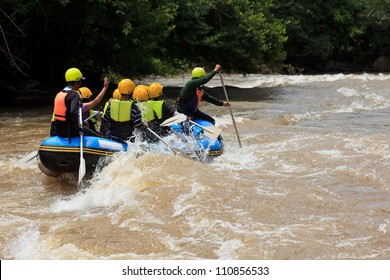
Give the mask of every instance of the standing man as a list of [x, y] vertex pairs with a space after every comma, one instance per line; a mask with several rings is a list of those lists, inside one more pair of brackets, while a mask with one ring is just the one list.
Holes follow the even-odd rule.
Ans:
[[220, 71], [221, 67], [219, 64], [216, 64], [214, 70], [206, 74], [205, 70], [201, 67], [197, 67], [192, 70], [192, 79], [188, 81], [180, 92], [177, 102], [177, 111], [186, 115], [192, 119], [201, 119], [209, 121], [215, 125], [215, 119], [203, 112], [199, 110], [198, 106], [202, 98], [207, 101], [218, 106], [230, 106], [230, 103], [225, 101], [221, 101], [213, 97], [203, 90], [203, 86], [214, 77], [214, 75]]
[[51, 124], [50, 136], [70, 137], [74, 137], [79, 136], [79, 132], [81, 128], [79, 122], [79, 112], [82, 101], [79, 89], [81, 85], [81, 81], [86, 79], [82, 75], [81, 71], [76, 68], [71, 68], [66, 71], [65, 75], [65, 79], [67, 86], [58, 93], [55, 98], [54, 103], [54, 112]]

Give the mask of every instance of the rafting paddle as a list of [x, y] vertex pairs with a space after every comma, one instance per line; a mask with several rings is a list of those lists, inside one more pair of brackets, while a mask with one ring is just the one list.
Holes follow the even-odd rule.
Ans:
[[[234, 118], [231, 106], [229, 106], [231, 116], [232, 120], [234, 126], [238, 141], [240, 149], [242, 146], [238, 132], [236, 124]], [[229, 100], [226, 89], [224, 83], [223, 79], [222, 74], [220, 71], [219, 74], [223, 89], [225, 94], [226, 100], [229, 104], [230, 103]]]
[[32, 160], [36, 158], [38, 156], [38, 152], [36, 151], [34, 151], [30, 153], [29, 154], [18, 161], [18, 165], [22, 168], [26, 168], [27, 167], [31, 164], [32, 164]]
[[[213, 126], [205, 127], [197, 123], [190, 120], [189, 121], [189, 122], [197, 126], [198, 126], [204, 130], [206, 136], [213, 140], [217, 139], [222, 130], [218, 128]], [[170, 126], [187, 120], [187, 116], [183, 114], [178, 114], [166, 120], [162, 123], [161, 122], [160, 126]]]
[[80, 106], [79, 113], [79, 123], [80, 129], [79, 133], [80, 137], [80, 162], [78, 180], [78, 181], [79, 186], [86, 172], [86, 166], [85, 161], [83, 155], [83, 132], [82, 127], [83, 129], [82, 120], [82, 109]]
[[178, 155], [184, 156], [185, 157], [189, 158], [191, 157], [179, 149], [171, 146], [166, 142], [155, 132], [149, 128], [146, 129], [150, 132], [157, 138], [173, 152], [173, 154]]
[[216, 140], [221, 133], [222, 131], [221, 129], [214, 126], [210, 126], [206, 127], [199, 124], [191, 120], [189, 120], [189, 122], [203, 129], [206, 136], [213, 140]]
[[93, 118], [99, 114], [103, 112], [100, 110], [98, 112], [97, 110], [94, 114], [83, 120], [85, 122], [91, 119], [92, 118]]
[[171, 126], [171, 125], [179, 123], [184, 121], [187, 120], [187, 116], [183, 114], [178, 114], [174, 116], [165, 120], [165, 121], [160, 124], [160, 126]]

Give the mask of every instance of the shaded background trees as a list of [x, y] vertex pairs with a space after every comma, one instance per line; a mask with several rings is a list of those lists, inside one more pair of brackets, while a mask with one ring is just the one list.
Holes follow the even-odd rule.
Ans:
[[272, 0], [262, 0], [258, 1], [250, 0], [207, 0], [191, 1], [179, 0], [177, 14], [174, 21], [175, 27], [167, 41], [167, 48], [174, 57], [188, 64], [208, 65], [211, 69], [216, 62], [220, 62], [226, 70], [241, 72], [258, 72], [263, 64], [267, 64], [271, 67], [279, 67], [285, 58], [285, 52], [282, 46], [286, 40], [285, 29], [282, 19], [277, 19], [271, 12]]
[[70, 67], [79, 67], [89, 80], [100, 80], [102, 75], [109, 74], [114, 82], [122, 76], [137, 77], [153, 74], [174, 74], [197, 65], [212, 68], [215, 63], [221, 63], [225, 71], [246, 73], [283, 71], [290, 64], [289, 71], [354, 71], [370, 70], [374, 60], [389, 53], [389, 14], [390, 0], [347, 0], [343, 1], [271, 0], [129, 0], [125, 1], [111, 0], [76, 1], [70, 0], [2, 0], [0, 7], [0, 92], [10, 91], [12, 86], [32, 87], [36, 84], [52, 87], [62, 85], [65, 70]]
[[341, 1], [337, 0], [317, 1], [298, 0], [288, 1], [278, 1], [279, 5], [275, 12], [278, 16], [288, 20], [287, 32], [290, 36], [286, 44], [286, 49], [288, 49], [288, 56], [287, 61], [298, 67], [308, 68], [324, 68], [326, 63], [330, 61], [348, 61], [351, 65], [358, 62], [358, 58], [362, 58], [363, 55], [361, 47], [365, 28], [358, 17], [362, 9], [357, 0], [351, 0]]
[[[141, 0], [123, 1], [109, 1], [101, 0], [85, 1], [55, 0], [31, 1], [13, 0], [8, 2], [7, 9], [3, 9], [9, 18], [2, 18], [1, 24], [5, 23], [10, 31], [4, 34], [10, 50], [3, 49], [8, 58], [2, 63], [2, 71], [13, 66], [14, 61], [9, 59], [11, 53], [18, 58], [20, 68], [31, 77], [55, 83], [63, 81], [64, 70], [70, 67], [78, 67], [91, 76], [99, 73], [99, 77], [104, 72], [111, 72], [135, 74], [148, 74], [153, 72], [153, 59], [155, 55], [159, 55], [160, 49], [172, 29], [172, 21], [176, 7], [165, 0], [157, 1], [145, 1]], [[14, 30], [24, 31], [16, 36]], [[21, 48], [16, 54], [15, 48]]]

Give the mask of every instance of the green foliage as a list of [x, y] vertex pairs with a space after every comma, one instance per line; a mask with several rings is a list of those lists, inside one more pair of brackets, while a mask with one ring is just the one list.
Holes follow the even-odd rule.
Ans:
[[383, 55], [389, 55], [390, 43], [390, 0], [368, 0], [362, 2], [363, 11], [360, 17], [367, 29], [365, 41], [366, 43], [365, 45], [368, 55], [375, 57]]
[[170, 38], [169, 49], [174, 50], [177, 56], [190, 61], [195, 64], [213, 67], [213, 63], [221, 63], [225, 69], [246, 72], [257, 72], [261, 64], [280, 65], [286, 56], [282, 46], [286, 40], [285, 31], [282, 20], [277, 19], [268, 11], [272, 4], [272, 0], [196, 0], [194, 1], [178, 1], [179, 5], [178, 15], [175, 21], [176, 27]]
[[367, 0], [362, 2], [362, 6], [365, 8], [363, 16], [370, 24], [375, 25], [383, 30], [389, 31], [388, 28], [390, 25], [390, 0]]
[[279, 69], [284, 63], [292, 67], [310, 68], [331, 60], [355, 63], [389, 53], [390, 0], [333, 0], [321, 1], [293, 0], [88, 0], [84, 1], [66, 0], [41, 0], [37, 1], [15, 0], [2, 0], [0, 11], [1, 37], [0, 46], [2, 79], [12, 81], [21, 73], [46, 82], [63, 82], [63, 73], [69, 67], [78, 67], [90, 77], [94, 76], [100, 79], [102, 74], [109, 74], [114, 81], [124, 76], [134, 77], [151, 74], [174, 74], [197, 65], [211, 68], [217, 63], [221, 64], [224, 71], [257, 72], [264, 68]]
[[362, 43], [365, 26], [361, 22], [358, 16], [361, 11], [359, 1], [355, 0], [337, 1], [339, 0], [317, 1], [313, 2], [304, 0], [279, 0], [275, 12], [279, 17], [287, 19], [289, 22], [287, 29], [289, 37], [286, 47], [288, 50], [288, 59], [294, 63], [302, 63], [307, 65], [319, 63], [329, 60], [347, 60], [359, 54], [359, 47]]
[[287, 38], [282, 20], [276, 19], [269, 10], [272, 6], [272, 0], [195, 0], [191, 1], [183, 0], [88, 0], [83, 2], [71, 0], [30, 1], [26, 4], [23, 0], [5, 0], [9, 6], [6, 11], [18, 25], [22, 26], [25, 37], [19, 44], [24, 45], [26, 50], [34, 50], [34, 54], [26, 52], [24, 58], [32, 69], [40, 68], [31, 72], [43, 79], [48, 75], [61, 77], [66, 68], [76, 66], [97, 74], [108, 68], [127, 76], [167, 73], [174, 73], [194, 63], [207, 66], [216, 63], [222, 64], [225, 70], [248, 71], [257, 71], [261, 64], [280, 65], [286, 56], [282, 46]]

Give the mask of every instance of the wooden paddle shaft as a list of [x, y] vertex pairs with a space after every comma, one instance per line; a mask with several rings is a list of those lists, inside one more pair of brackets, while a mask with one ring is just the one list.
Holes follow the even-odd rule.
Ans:
[[[234, 126], [238, 141], [240, 149], [242, 146], [239, 135], [235, 121], [232, 110], [231, 106], [229, 106], [231, 116], [232, 120]], [[222, 74], [220, 71], [219, 74], [223, 89], [225, 94], [226, 100], [229, 104], [230, 103], [226, 89], [224, 83], [223, 79]]]

